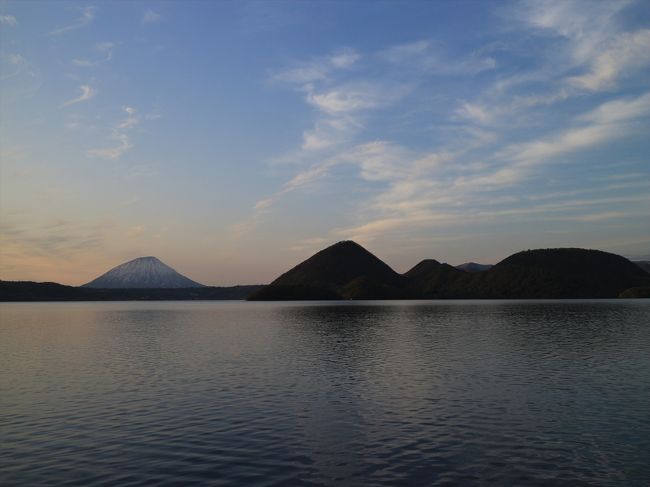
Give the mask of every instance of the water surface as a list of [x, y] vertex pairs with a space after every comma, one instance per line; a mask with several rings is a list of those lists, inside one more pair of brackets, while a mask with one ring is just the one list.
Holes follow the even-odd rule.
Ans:
[[650, 301], [505, 301], [302, 303], [188, 302], [58, 303], [0, 304], [0, 485], [13, 485], [393, 485], [647, 485], [650, 480]]

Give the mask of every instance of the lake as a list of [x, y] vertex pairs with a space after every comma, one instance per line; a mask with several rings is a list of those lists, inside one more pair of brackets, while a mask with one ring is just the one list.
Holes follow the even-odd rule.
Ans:
[[650, 300], [592, 300], [586, 301], [479, 301], [272, 303], [220, 302], [4, 303], [0, 304], [0, 485], [250, 485], [254, 486], [437, 485], [557, 485], [646, 486], [650, 481]]

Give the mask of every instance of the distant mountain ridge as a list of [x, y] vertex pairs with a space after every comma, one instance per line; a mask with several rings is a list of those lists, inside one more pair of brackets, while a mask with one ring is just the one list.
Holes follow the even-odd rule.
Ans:
[[91, 288], [114, 289], [156, 289], [179, 288], [193, 288], [204, 287], [204, 285], [187, 278], [155, 257], [150, 256], [137, 258], [117, 266], [90, 282], [80, 287]]
[[482, 272], [488, 270], [493, 267], [493, 265], [485, 264], [480, 264], [473, 262], [468, 262], [455, 266], [456, 269], [462, 270], [468, 272]]
[[153, 257], [141, 258], [122, 264], [82, 287], [67, 286], [55, 283], [42, 283], [23, 281], [0, 281], [0, 301], [87, 301], [148, 300], [208, 300], [231, 299], [275, 300], [370, 299], [505, 299], [650, 297], [650, 276], [639, 262], [632, 262], [620, 256], [602, 251], [570, 248], [528, 250], [514, 254], [486, 270], [472, 272], [427, 258], [403, 274], [399, 274], [363, 247], [352, 241], [343, 241], [322, 250], [286, 272], [268, 285], [221, 287], [204, 286], [183, 276]]
[[285, 273], [250, 297], [251, 300], [357, 299], [473, 299], [608, 298], [617, 297], [628, 288], [650, 286], [650, 276], [639, 267], [623, 257], [602, 251], [570, 248], [529, 250], [514, 254], [486, 270], [474, 271], [463, 270], [432, 259], [424, 260], [402, 275], [398, 274], [382, 261], [355, 242], [343, 241], [322, 250]]
[[226, 287], [216, 287], [206, 286], [202, 287], [149, 289], [141, 288], [117, 289], [77, 287], [48, 282], [14, 281], [0, 281], [0, 301], [126, 301], [143, 300], [152, 301], [175, 300], [243, 300], [264, 286], [258, 285], [245, 285]]

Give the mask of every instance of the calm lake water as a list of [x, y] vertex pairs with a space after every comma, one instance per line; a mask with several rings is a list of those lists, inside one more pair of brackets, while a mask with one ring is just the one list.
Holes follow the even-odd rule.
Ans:
[[298, 303], [194, 302], [22, 303], [0, 305], [0, 485], [331, 485], [578, 485], [647, 486], [650, 474], [650, 300], [622, 301], [521, 301]]

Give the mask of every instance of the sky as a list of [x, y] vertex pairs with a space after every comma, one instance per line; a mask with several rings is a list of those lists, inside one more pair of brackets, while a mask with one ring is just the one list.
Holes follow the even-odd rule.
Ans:
[[650, 259], [650, 4], [646, 1], [325, 1], [297, 2], [264, 1], [86, 2], [0, 1], [0, 279], [50, 281], [79, 286], [124, 261], [153, 254], [191, 279], [210, 285], [267, 283], [316, 251], [338, 241], [352, 238], [402, 273], [426, 257], [456, 265], [468, 261], [495, 263], [515, 252], [531, 248], [572, 247], [595, 248], [637, 259]]

